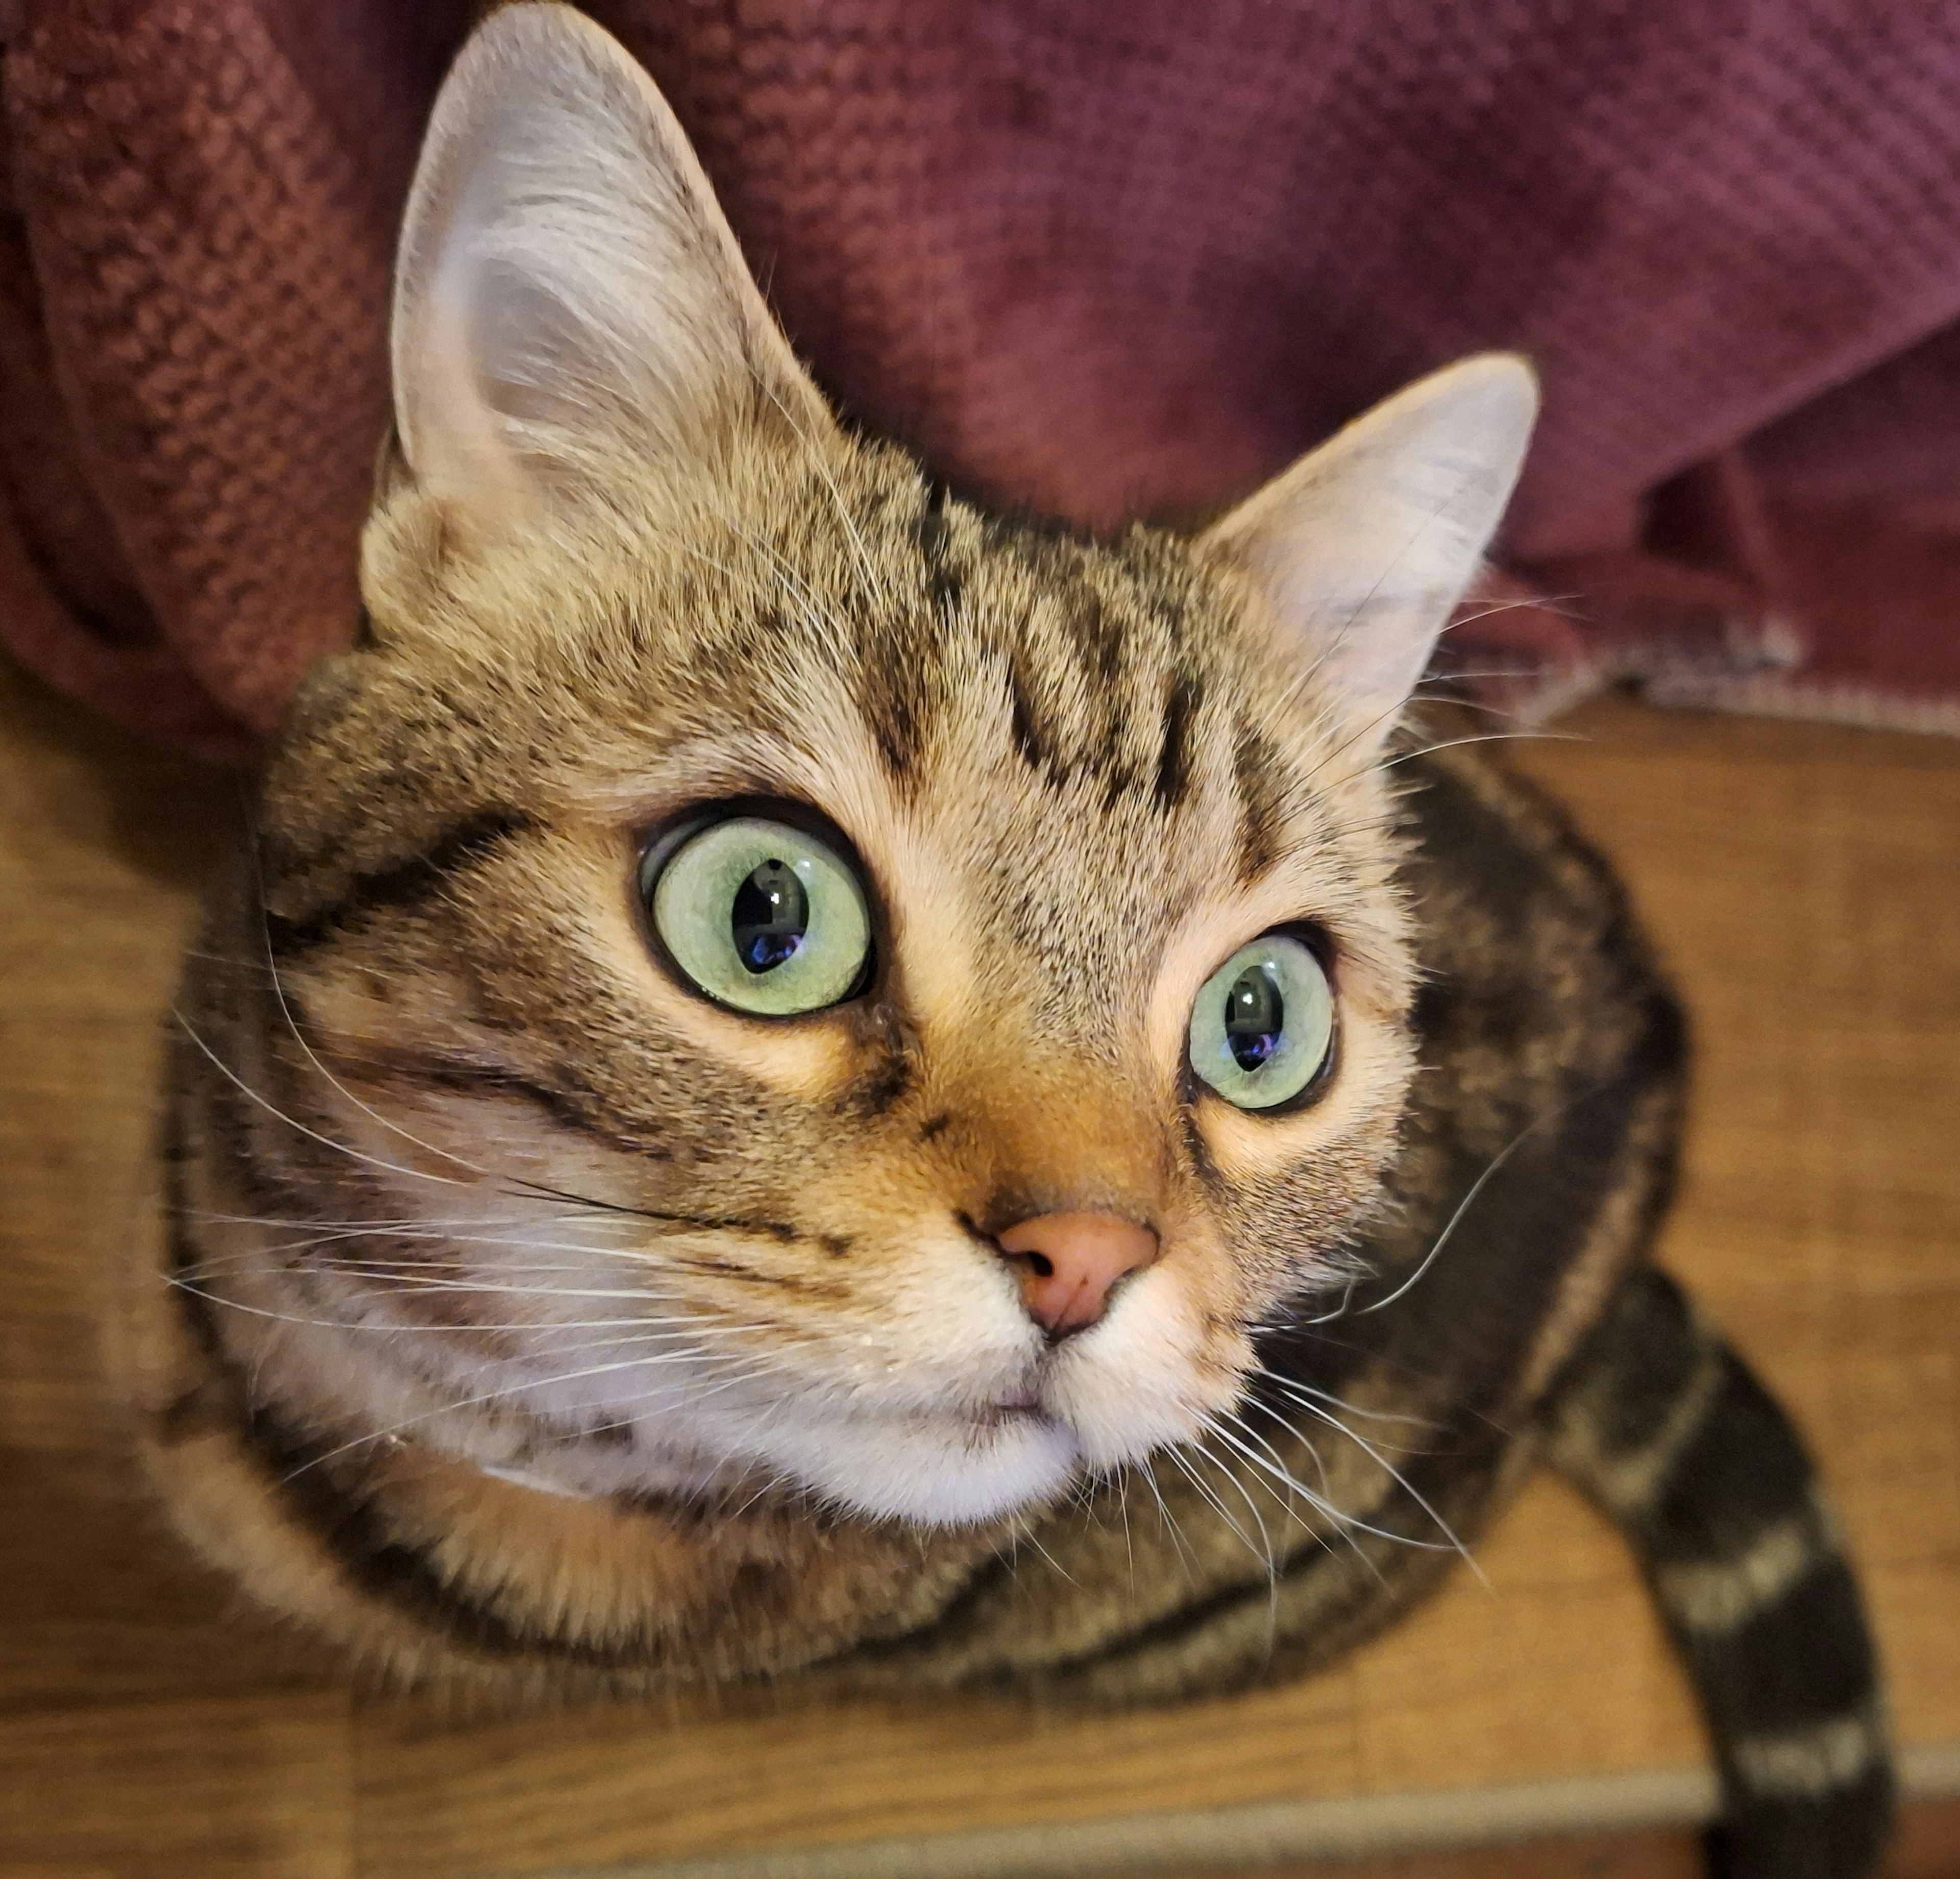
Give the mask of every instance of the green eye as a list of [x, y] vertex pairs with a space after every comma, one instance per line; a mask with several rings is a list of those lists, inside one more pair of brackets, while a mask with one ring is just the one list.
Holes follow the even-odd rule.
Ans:
[[1334, 1009], [1331, 986], [1319, 961], [1307, 945], [1284, 934], [1268, 934], [1241, 948], [1202, 986], [1192, 1011], [1188, 1033], [1190, 1063], [1198, 1077], [1228, 1101], [1244, 1110], [1268, 1110], [1284, 1104], [1310, 1085], [1328, 1060], [1333, 1041]]
[[655, 928], [677, 966], [708, 997], [741, 1011], [786, 1017], [835, 1005], [862, 979], [870, 951], [870, 924], [864, 897], [853, 870], [820, 839], [782, 823], [742, 817], [711, 824], [665, 853], [656, 849], [643, 865], [642, 883]]

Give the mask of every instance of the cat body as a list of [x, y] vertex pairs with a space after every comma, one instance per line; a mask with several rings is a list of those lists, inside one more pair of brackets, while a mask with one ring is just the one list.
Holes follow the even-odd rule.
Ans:
[[[345, 1125], [313, 1106], [324, 1086], [285, 1027], [269, 975], [212, 973], [187, 1019], [238, 1078], [186, 1040], [178, 1050], [185, 1130], [177, 1161], [186, 1269], [199, 1275], [179, 1359], [190, 1389], [174, 1425], [215, 1444], [180, 1488], [292, 1556], [282, 1578], [328, 1591], [315, 1620], [407, 1668], [552, 1682], [561, 1669], [638, 1687], [800, 1668], [876, 1641], [875, 1659], [832, 1667], [848, 1674], [943, 1681], [1031, 1674], [1129, 1700], [1227, 1683], [1316, 1660], [1381, 1621], [1428, 1584], [1536, 1449], [1543, 1403], [1652, 1229], [1669, 1179], [1680, 1065], [1680, 1024], [1609, 877], [1538, 795], [1496, 768], [1447, 752], [1406, 766], [1405, 877], [1424, 933], [1417, 1092], [1376, 1223], [1349, 1273], [1292, 1322], [1261, 1334], [1252, 1402], [1182, 1463], [1112, 1479], [1043, 1514], [937, 1530], [841, 1518], [810, 1495], [756, 1495], [743, 1479], [703, 1503], [616, 1489], [632, 1431], [495, 1400], [451, 1408], [472, 1392], [450, 1373], [405, 1384], [370, 1355], [377, 1328], [351, 1307], [363, 1291], [450, 1269], [453, 1254], [361, 1233], [361, 1267], [345, 1276], [313, 1263], [315, 1234], [233, 1222], [345, 1217], [364, 1182], [324, 1141], [294, 1145], [286, 1117]], [[201, 951], [247, 960], [265, 941], [253, 897], [228, 898]], [[461, 884], [432, 866], [390, 912], [406, 927]], [[281, 981], [312, 1012], [311, 975], [288, 952]], [[431, 1317], [477, 1323], [438, 1281]], [[1172, 1645], [1163, 1628], [1195, 1604], [1204, 1616]], [[571, 1546], [589, 1551], [590, 1579], [568, 1574]], [[565, 1209], [539, 1215], [560, 1240]], [[460, 1533], [485, 1536], [476, 1562]]]
[[[492, 16], [438, 103], [404, 234], [394, 330], [397, 420], [363, 551], [367, 640], [310, 679], [269, 765], [253, 831], [188, 970], [170, 1105], [175, 1303], [144, 1307], [151, 1460], [182, 1527], [259, 1597], [399, 1670], [523, 1690], [641, 1690], [803, 1673], [842, 1686], [1018, 1684], [1106, 1701], [1160, 1700], [1306, 1668], [1388, 1621], [1547, 1448], [1637, 1537], [1716, 1722], [1741, 1871], [1861, 1871], [1885, 1812], [1885, 1747], [1857, 1596], [1787, 1425], [1642, 1256], [1668, 1190], [1680, 1097], [1682, 1025], [1610, 875], [1538, 795], [1498, 768], [1393, 728], [1509, 493], [1535, 400], [1516, 361], [1472, 361], [1392, 399], [1193, 541], [1141, 527], [1103, 542], [988, 517], [833, 419], [774, 329], [671, 115], [618, 47], [563, 8], [520, 5]], [[1767, 1592], [1723, 1597], [1770, 1532], [1793, 1565]], [[1789, 1598], [1828, 1674], [1786, 1676]]]

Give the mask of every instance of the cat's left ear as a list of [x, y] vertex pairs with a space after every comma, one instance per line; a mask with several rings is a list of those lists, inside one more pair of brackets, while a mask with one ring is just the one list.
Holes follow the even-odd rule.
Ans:
[[1418, 381], [1367, 412], [1230, 513], [1201, 538], [1204, 546], [1249, 572], [1297, 649], [1314, 689], [1348, 724], [1357, 753], [1370, 753], [1387, 735], [1427, 664], [1436, 640], [1478, 571], [1520, 470], [1538, 404], [1536, 376], [1525, 360], [1510, 354], [1473, 357]]
[[397, 432], [409, 470], [464, 540], [482, 540], [537, 524], [555, 505], [590, 498], [640, 499], [695, 485], [742, 422], [782, 423], [810, 437], [829, 435], [833, 420], [768, 312], [683, 132], [648, 75], [612, 37], [568, 5], [518, 3], [493, 11], [468, 41], [441, 89], [412, 184], [398, 255], [391, 341]]

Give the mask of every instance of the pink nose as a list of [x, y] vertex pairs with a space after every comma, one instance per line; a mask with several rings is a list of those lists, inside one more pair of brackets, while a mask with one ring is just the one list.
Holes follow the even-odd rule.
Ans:
[[1062, 1336], [1094, 1324], [1104, 1313], [1110, 1292], [1120, 1279], [1153, 1263], [1159, 1255], [1159, 1242], [1154, 1231], [1112, 1215], [1085, 1211], [1042, 1215], [1020, 1221], [998, 1235], [997, 1243], [1016, 1272], [1029, 1314], [1053, 1336]]

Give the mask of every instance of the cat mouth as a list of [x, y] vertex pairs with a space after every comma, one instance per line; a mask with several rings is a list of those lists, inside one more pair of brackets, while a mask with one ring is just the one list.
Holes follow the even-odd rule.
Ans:
[[994, 1399], [981, 1409], [973, 1419], [978, 1430], [993, 1434], [1010, 1429], [1055, 1426], [1059, 1419], [1031, 1393], [1017, 1393]]
[[1043, 1402], [1037, 1389], [1030, 1387], [1002, 1390], [969, 1412], [969, 1438], [991, 1442], [1019, 1435], [1030, 1435], [1063, 1428], [1065, 1422], [1051, 1406]]

